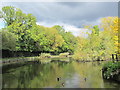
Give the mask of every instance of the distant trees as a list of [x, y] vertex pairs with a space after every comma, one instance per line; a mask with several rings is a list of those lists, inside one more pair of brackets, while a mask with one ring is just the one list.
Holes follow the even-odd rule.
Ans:
[[[68, 52], [73, 53], [74, 51], [75, 46], [76, 42], [76, 37], [71, 34], [71, 32], [65, 32], [65, 30], [60, 26], [55, 26], [50, 28], [42, 26], [36, 24], [36, 17], [32, 16], [32, 14], [27, 14], [23, 13], [20, 9], [10, 6], [6, 6], [2, 8], [1, 15], [1, 17], [2, 15], [6, 25], [5, 30], [7, 31], [2, 31], [1, 33], [6, 35], [10, 35], [14, 36], [10, 38], [14, 39], [16, 44], [13, 45], [13, 46], [15, 45], [15, 50], [18, 51], [31, 51], [29, 52], [36, 51], [47, 52], [51, 52], [55, 54], [57, 54], [61, 52]], [[5, 38], [3, 42], [7, 42], [6, 46], [7, 45], [9, 46], [11, 42], [8, 42]], [[3, 47], [2, 49], [7, 49]], [[10, 50], [12, 50], [13, 49], [8, 49]]]
[[56, 25], [53, 27], [57, 29], [59, 33], [62, 37], [64, 39], [64, 43], [63, 43], [62, 47], [59, 47], [60, 50], [66, 52], [73, 53], [76, 47], [77, 42], [77, 38], [70, 32], [66, 32], [63, 27], [59, 26], [60, 25]]
[[37, 26], [32, 29], [31, 34], [32, 39], [34, 39], [34, 40], [37, 45], [37, 47], [39, 50], [40, 51], [45, 52], [43, 51], [52, 52], [58, 52], [58, 48], [61, 47], [64, 41], [64, 40], [61, 35], [59, 35], [58, 31], [54, 28], [50, 28], [42, 26], [37, 25]]
[[76, 37], [70, 32], [66, 32], [63, 26], [56, 25], [50, 28], [48, 27], [41, 26], [36, 24], [36, 17], [32, 16], [32, 14], [27, 14], [23, 13], [20, 9], [10, 6], [6, 6], [4, 7], [3, 7], [1, 12], [0, 13], [0, 18], [1, 16], [4, 20], [6, 24], [6, 27], [1, 30], [0, 33], [0, 35], [1, 33], [3, 38], [2, 39], [3, 45], [2, 49], [7, 49], [12, 51], [16, 50], [17, 51], [27, 51], [32, 52], [32, 51], [51, 52], [57, 54], [63, 52], [68, 52], [72, 54], [74, 53], [74, 54], [73, 58], [76, 59], [84, 60], [105, 59], [109, 59], [112, 53], [119, 53], [118, 50], [119, 45], [120, 45], [118, 41], [118, 17], [111, 17], [103, 18], [101, 19], [101, 23], [98, 27], [97, 25], [93, 26], [88, 26], [84, 27], [91, 31], [92, 32], [88, 32], [88, 37], [86, 38], [80, 37]]
[[74, 58], [76, 59], [83, 60], [95, 60], [93, 59], [97, 60], [101, 59], [103, 60], [110, 59], [112, 54], [114, 53], [118, 53], [118, 43], [119, 45], [118, 40], [118, 17], [109, 17], [105, 18], [102, 18], [102, 22], [99, 28], [97, 27], [99, 26], [87, 26], [87, 28], [93, 32], [89, 33], [88, 34], [88, 38], [85, 39], [85, 38], [78, 37], [78, 44], [77, 48], [75, 52]]

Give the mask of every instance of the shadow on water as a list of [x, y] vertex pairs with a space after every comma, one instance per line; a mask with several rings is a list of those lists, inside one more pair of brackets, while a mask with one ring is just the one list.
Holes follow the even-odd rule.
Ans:
[[[68, 88], [105, 88], [120, 87], [119, 83], [107, 81], [103, 80], [101, 73], [101, 71], [100, 71], [102, 67], [103, 62], [89, 62], [83, 63], [79, 62], [69, 62], [59, 61], [55, 60], [50, 63], [44, 64], [32, 62], [27, 63], [23, 63], [16, 65], [7, 66], [3, 68], [3, 79], [2, 84], [3, 82], [3, 88], [63, 88], [61, 87]], [[56, 79], [59, 78], [59, 81]]]

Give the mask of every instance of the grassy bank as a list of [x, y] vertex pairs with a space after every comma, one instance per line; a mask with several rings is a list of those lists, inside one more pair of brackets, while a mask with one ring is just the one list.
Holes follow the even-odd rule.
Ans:
[[48, 63], [52, 61], [56, 61], [54, 60], [59, 61], [67, 61], [68, 63], [69, 59], [68, 58], [72, 56], [68, 55], [68, 53], [62, 53], [58, 55], [52, 55], [48, 53], [42, 53], [38, 56], [32, 57], [19, 57], [11, 58], [7, 58], [1, 59], [2, 61], [2, 65], [14, 64], [22, 62], [26, 62], [33, 61], [43, 63]]

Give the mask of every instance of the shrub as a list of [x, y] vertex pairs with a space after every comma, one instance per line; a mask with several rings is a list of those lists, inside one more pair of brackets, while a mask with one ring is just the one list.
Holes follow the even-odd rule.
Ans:
[[51, 58], [51, 57], [50, 53], [42, 53], [38, 56], [40, 56], [40, 58]]
[[16, 42], [17, 38], [16, 40], [17, 36], [15, 34], [10, 32], [6, 30], [2, 30], [1, 29], [0, 34], [2, 37], [2, 47], [0, 47], [0, 49], [9, 50], [13, 51], [16, 50]]
[[114, 63], [111, 61], [109, 62], [105, 64], [104, 64], [103, 68], [103, 72], [104, 78], [110, 79], [109, 78], [111, 77], [112, 73], [113, 72], [114, 72], [119, 69], [120, 69], [120, 62], [116, 62]]

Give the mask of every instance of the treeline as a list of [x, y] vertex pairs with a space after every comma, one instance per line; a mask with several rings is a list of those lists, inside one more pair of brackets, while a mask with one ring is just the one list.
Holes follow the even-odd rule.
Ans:
[[88, 38], [83, 38], [79, 37], [78, 39], [77, 48], [74, 55], [74, 59], [81, 60], [110, 60], [112, 58], [112, 54], [119, 54], [120, 52], [119, 48], [120, 46], [119, 40], [118, 37], [120, 34], [118, 32], [119, 28], [117, 27], [119, 27], [118, 22], [118, 17], [105, 17], [107, 18], [102, 18], [101, 20], [101, 24], [97, 26], [98, 25], [94, 26], [85, 26], [87, 27], [84, 27], [88, 29], [92, 31], [90, 32], [88, 32]]
[[62, 26], [56, 25], [50, 28], [39, 25], [36, 24], [36, 17], [35, 17], [31, 14], [27, 14], [23, 13], [20, 9], [10, 6], [7, 6], [3, 7], [1, 12], [1, 16], [4, 20], [6, 25], [4, 29], [3, 27], [1, 31], [0, 29], [0, 33], [2, 34], [2, 50], [19, 51], [25, 51], [32, 52], [36, 51], [43, 52], [48, 52], [56, 54], [63, 52], [68, 52], [72, 54], [74, 54], [73, 53], [75, 49], [76, 43], [77, 45], [77, 40], [75, 36], [70, 32], [66, 32]]
[[103, 18], [101, 19], [101, 23], [100, 25], [92, 26], [86, 26], [84, 27], [90, 31], [88, 33], [87, 31], [88, 37], [84, 38], [85, 37], [76, 37], [70, 32], [66, 32], [62, 26], [56, 25], [52, 27], [46, 27], [39, 25], [36, 24], [36, 17], [35, 17], [31, 14], [27, 14], [23, 13], [20, 9], [10, 6], [6, 6], [2, 8], [2, 9], [0, 17], [2, 17], [4, 20], [6, 24], [5, 28], [2, 28], [2, 30], [0, 30], [0, 32], [2, 35], [2, 50], [19, 51], [24, 51], [33, 52], [38, 51], [44, 53], [44, 52], [57, 54], [65, 52], [69, 52], [70, 54], [74, 54], [73, 57], [74, 59], [79, 60], [105, 60], [110, 59], [112, 54], [119, 54], [120, 52], [118, 49], [119, 49], [120, 44], [118, 40], [119, 33], [118, 32], [118, 26], [119, 28], [118, 21], [118, 17], [109, 17]]

